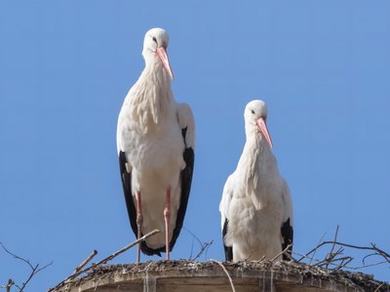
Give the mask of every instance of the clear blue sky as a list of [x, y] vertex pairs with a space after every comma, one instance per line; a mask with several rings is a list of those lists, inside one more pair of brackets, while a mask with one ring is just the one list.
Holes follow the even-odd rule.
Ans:
[[[65, 277], [93, 249], [97, 249], [102, 257], [135, 239], [129, 225], [120, 182], [115, 142], [117, 116], [124, 97], [144, 67], [141, 50], [144, 33], [151, 27], [159, 26], [167, 29], [170, 35], [169, 55], [176, 78], [173, 85], [176, 98], [191, 104], [197, 123], [196, 167], [185, 227], [204, 241], [214, 240], [206, 258], [222, 259], [218, 206], [223, 185], [228, 174], [234, 170], [244, 143], [243, 108], [254, 97], [265, 99], [269, 107], [269, 126], [281, 172], [288, 182], [293, 196], [295, 216], [295, 251], [303, 253], [315, 245], [323, 234], [331, 238], [336, 226], [341, 225], [339, 240], [363, 245], [373, 242], [390, 251], [389, 209], [390, 121], [390, 1], [205, 1], [141, 1], [61, 0], [29, 1], [5, 0], [0, 3], [0, 241], [16, 253], [42, 265], [53, 260], [53, 265], [36, 277], [28, 291], [43, 291]], [[23, 265], [0, 251], [0, 283], [11, 277], [21, 280], [27, 271]], [[173, 254], [174, 259], [189, 258], [193, 238], [183, 229]], [[390, 280], [389, 267], [366, 270], [381, 279]], [[131, 251], [113, 262], [132, 262], [136, 255]]]

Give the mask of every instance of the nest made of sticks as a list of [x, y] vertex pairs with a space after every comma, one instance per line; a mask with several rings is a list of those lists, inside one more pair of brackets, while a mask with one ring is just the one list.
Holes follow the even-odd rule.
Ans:
[[109, 265], [98, 266], [81, 278], [74, 279], [66, 283], [67, 289], [78, 286], [89, 281], [98, 281], [105, 278], [115, 277], [115, 274], [126, 274], [137, 275], [141, 278], [149, 274], [163, 274], [168, 272], [193, 273], [195, 277], [197, 273], [204, 273], [217, 271], [221, 271], [221, 265], [223, 265], [228, 273], [233, 279], [244, 273], [261, 274], [265, 272], [269, 272], [291, 276], [302, 281], [315, 279], [325, 281], [334, 281], [347, 287], [364, 289], [364, 291], [390, 291], [390, 284], [376, 280], [373, 276], [357, 272], [351, 272], [339, 270], [330, 270], [311, 265], [289, 261], [272, 261], [268, 260], [256, 261], [242, 261], [237, 263], [212, 261], [200, 262], [185, 260], [179, 260], [177, 261], [152, 261], [139, 264], [131, 264]]

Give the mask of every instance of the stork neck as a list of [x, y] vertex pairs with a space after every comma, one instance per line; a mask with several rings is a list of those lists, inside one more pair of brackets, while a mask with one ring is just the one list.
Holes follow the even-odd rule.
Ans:
[[257, 126], [251, 124], [249, 125], [245, 125], [246, 140], [246, 144], [245, 145], [256, 147], [266, 148], [266, 146], [269, 146], [266, 141], [264, 137], [262, 136], [257, 127]]
[[[245, 195], [249, 195], [253, 193], [254, 189], [263, 188], [265, 184], [271, 183], [270, 180], [277, 171], [275, 163], [275, 159], [267, 142], [257, 132], [257, 135], [253, 135], [247, 138], [243, 151], [237, 166], [237, 171], [241, 174], [240, 178], [243, 182]], [[259, 201], [259, 198], [255, 199]], [[260, 204], [260, 201], [256, 202]]]
[[157, 129], [164, 126], [164, 125], [175, 118], [174, 106], [174, 102], [171, 90], [170, 77], [163, 66], [160, 60], [157, 57], [152, 59], [145, 59], [145, 67], [134, 87], [130, 90], [134, 93], [131, 97], [130, 103], [134, 116], [137, 117], [139, 124], [145, 133], [152, 129]]
[[246, 140], [243, 151], [242, 155], [239, 162], [239, 166], [248, 164], [252, 160], [256, 160], [261, 156], [267, 156], [268, 153], [272, 154], [271, 150], [267, 142], [261, 135], [258, 131], [255, 131], [249, 135], [247, 134]]
[[145, 67], [142, 73], [142, 75], [151, 76], [155, 78], [155, 85], [162, 85], [167, 88], [170, 88], [171, 80], [169, 74], [162, 64], [162, 62], [157, 55], [153, 54], [154, 55], [149, 55], [148, 58], [145, 58]]

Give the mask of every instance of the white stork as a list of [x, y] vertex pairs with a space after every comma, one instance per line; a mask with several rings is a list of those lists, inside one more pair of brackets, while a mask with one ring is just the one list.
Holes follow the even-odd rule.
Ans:
[[[272, 152], [272, 143], [267, 127], [267, 111], [266, 104], [260, 100], [253, 100], [247, 104], [244, 114], [245, 122], [246, 142], [236, 169], [228, 178], [225, 184], [220, 204], [222, 236], [225, 252], [226, 261], [253, 260], [258, 260], [264, 257], [270, 259], [276, 256], [290, 245], [288, 252], [291, 254], [293, 237], [291, 197], [286, 183], [279, 173], [276, 160]], [[282, 259], [289, 258], [285, 254]]]
[[130, 222], [133, 231], [138, 238], [154, 229], [158, 229], [162, 232], [148, 238], [138, 246], [137, 262], [140, 262], [140, 250], [147, 255], [156, 254], [160, 256], [160, 252], [166, 252], [166, 259], [169, 259], [169, 254], [175, 243], [182, 227], [190, 191], [194, 162], [194, 121], [191, 109], [187, 104], [179, 104], [175, 102], [171, 89], [171, 80], [173, 76], [166, 50], [168, 45], [168, 35], [166, 31], [160, 28], [152, 28], [145, 35], [142, 53], [145, 61], [145, 67], [139, 78], [129, 91], [125, 99], [118, 117], [117, 134], [117, 145], [122, 183]]

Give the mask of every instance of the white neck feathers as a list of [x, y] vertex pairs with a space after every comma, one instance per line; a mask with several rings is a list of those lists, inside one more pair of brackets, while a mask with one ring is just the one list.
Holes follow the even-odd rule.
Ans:
[[169, 75], [164, 68], [161, 62], [157, 59], [153, 62], [147, 62], [144, 70], [132, 89], [134, 93], [131, 98], [130, 103], [132, 110], [133, 118], [137, 120], [144, 131], [147, 132], [151, 129], [164, 122], [162, 117], [167, 117], [172, 106], [171, 80]]

